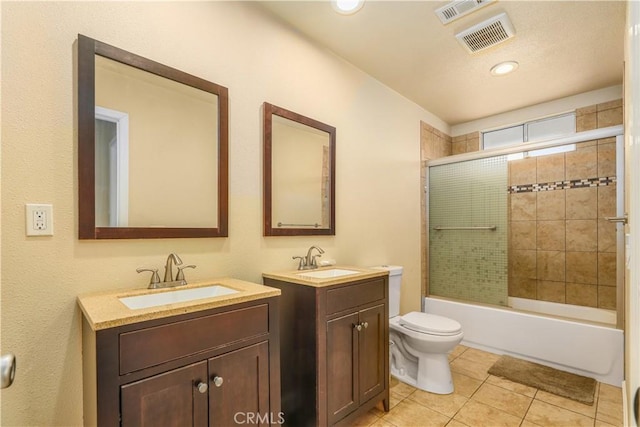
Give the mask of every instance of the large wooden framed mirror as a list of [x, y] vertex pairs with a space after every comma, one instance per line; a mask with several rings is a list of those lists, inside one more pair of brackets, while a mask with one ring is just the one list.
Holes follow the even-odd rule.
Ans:
[[264, 145], [264, 236], [335, 235], [335, 168], [336, 128], [269, 103], [264, 103], [263, 139]]
[[77, 43], [78, 111], [78, 177], [79, 199], [79, 239], [228, 237], [228, 92], [227, 88], [79, 34]]

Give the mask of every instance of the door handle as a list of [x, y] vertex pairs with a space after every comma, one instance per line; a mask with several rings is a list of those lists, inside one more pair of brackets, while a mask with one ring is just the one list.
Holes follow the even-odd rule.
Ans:
[[16, 365], [16, 357], [12, 354], [7, 354], [0, 357], [0, 388], [4, 389], [10, 386], [13, 382], [15, 377]]
[[610, 222], [627, 224], [628, 222], [628, 218], [627, 214], [624, 214], [624, 216], [618, 217], [604, 217], [604, 219]]

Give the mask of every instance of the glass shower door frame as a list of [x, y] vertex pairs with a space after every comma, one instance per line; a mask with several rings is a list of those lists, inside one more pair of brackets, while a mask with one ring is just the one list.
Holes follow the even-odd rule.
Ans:
[[[429, 251], [430, 227], [428, 214], [429, 210], [429, 170], [432, 166], [436, 166], [490, 157], [512, 154], [521, 152], [554, 147], [564, 145], [614, 137], [616, 138], [616, 183], [617, 187], [616, 196], [616, 218], [620, 219], [626, 216], [624, 211], [625, 207], [624, 182], [625, 177], [624, 164], [624, 129], [622, 125], [609, 127], [582, 132], [566, 137], [542, 141], [519, 144], [515, 146], [486, 150], [470, 153], [460, 154], [432, 160], [426, 161], [425, 195], [426, 210], [425, 227], [426, 250]], [[624, 329], [624, 309], [625, 303], [624, 288], [625, 266], [626, 257], [625, 250], [624, 221], [620, 220], [616, 226], [616, 249], [617, 253], [616, 264], [616, 297], [617, 329]], [[427, 255], [426, 260], [426, 280], [424, 292], [421, 299], [421, 305], [424, 312], [425, 297], [430, 296], [429, 283], [429, 260]]]

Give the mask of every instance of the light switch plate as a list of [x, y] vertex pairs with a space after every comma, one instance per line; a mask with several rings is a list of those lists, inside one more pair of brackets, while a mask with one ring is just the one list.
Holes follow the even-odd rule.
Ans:
[[53, 208], [51, 204], [26, 204], [26, 236], [49, 236], [53, 235]]

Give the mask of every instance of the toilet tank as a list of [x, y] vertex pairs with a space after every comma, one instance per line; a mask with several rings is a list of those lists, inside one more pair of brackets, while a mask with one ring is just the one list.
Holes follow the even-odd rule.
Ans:
[[389, 271], [389, 319], [400, 314], [400, 292], [403, 268], [402, 266], [382, 265], [373, 267], [371, 268], [376, 269], [385, 270]]

